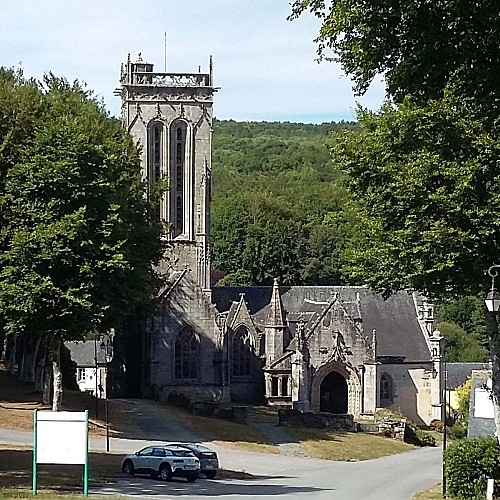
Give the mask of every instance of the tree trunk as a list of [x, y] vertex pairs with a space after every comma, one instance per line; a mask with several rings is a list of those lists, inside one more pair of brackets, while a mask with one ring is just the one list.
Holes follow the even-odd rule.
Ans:
[[28, 338], [25, 332], [24, 334], [20, 336], [19, 342], [18, 355], [18, 379], [22, 381], [27, 381], [25, 380], [26, 372], [26, 365], [28, 346]]
[[40, 336], [40, 344], [35, 362], [34, 376], [35, 378], [35, 391], [42, 393], [42, 398], [43, 400], [45, 371], [47, 360], [47, 336]]
[[2, 339], [3, 339], [2, 347], [2, 351], [0, 357], [0, 361], [2, 362], [6, 362], [8, 335], [4, 330]]
[[8, 373], [15, 375], [16, 373], [16, 352], [17, 338], [17, 334], [12, 334], [7, 337], [8, 342], [6, 352], [6, 369]]
[[52, 371], [53, 367], [52, 362], [52, 352], [51, 348], [50, 341], [47, 342], [44, 366], [43, 371], [43, 382], [42, 399], [44, 404], [51, 404], [52, 400]]
[[35, 346], [33, 352], [31, 360], [31, 365], [29, 371], [29, 376], [28, 381], [34, 383], [36, 383], [36, 375], [37, 361], [42, 340], [42, 336], [37, 334], [37, 338], [35, 342]]
[[494, 409], [494, 416], [496, 431], [496, 436], [500, 445], [500, 336], [498, 332], [498, 323], [496, 314], [487, 312], [486, 313], [486, 323], [489, 340], [490, 352], [490, 356], [492, 367], [492, 398]]
[[51, 345], [52, 355], [53, 386], [53, 392], [52, 411], [61, 411], [62, 395], [63, 391], [62, 384], [61, 357], [61, 340], [57, 338], [53, 340]]

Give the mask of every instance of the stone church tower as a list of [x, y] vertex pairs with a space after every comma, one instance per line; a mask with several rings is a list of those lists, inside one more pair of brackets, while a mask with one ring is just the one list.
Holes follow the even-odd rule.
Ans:
[[136, 62], [129, 61], [122, 67], [119, 93], [122, 101], [122, 124], [142, 149], [143, 176], [152, 187], [160, 178], [168, 180], [168, 189], [158, 205], [157, 218], [165, 224], [166, 251], [160, 270], [167, 274], [188, 269], [195, 278], [196, 282], [206, 293], [210, 293], [210, 251], [209, 242], [210, 220], [210, 197], [211, 155], [213, 88], [211, 59], [208, 73], [167, 73], [155, 72], [152, 64], [143, 61], [140, 55]]

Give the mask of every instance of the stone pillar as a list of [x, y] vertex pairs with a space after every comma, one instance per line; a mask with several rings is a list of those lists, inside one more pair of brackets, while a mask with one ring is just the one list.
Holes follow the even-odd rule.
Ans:
[[363, 404], [362, 404], [365, 414], [374, 415], [377, 405], [377, 363], [365, 363], [363, 373]]
[[264, 376], [265, 378], [265, 394], [266, 398], [270, 398], [272, 395], [272, 378], [271, 374], [266, 372]]

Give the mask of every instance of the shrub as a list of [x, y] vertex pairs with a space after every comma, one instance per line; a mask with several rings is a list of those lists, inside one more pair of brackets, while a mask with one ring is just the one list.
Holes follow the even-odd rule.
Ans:
[[492, 478], [496, 480], [500, 479], [500, 449], [497, 441], [494, 437], [489, 436], [476, 439], [463, 439], [450, 444], [445, 453], [445, 471], [449, 495], [457, 499], [464, 500], [483, 499], [485, 496], [487, 479]]
[[463, 425], [459, 424], [461, 423], [456, 423], [451, 427], [447, 430], [447, 434], [451, 439], [455, 440], [462, 439], [466, 437], [467, 432]]
[[430, 434], [422, 430], [418, 429], [416, 433], [416, 436], [419, 442], [419, 445], [423, 447], [428, 446], [432, 447], [436, 446], [436, 441], [434, 437]]
[[444, 428], [443, 421], [438, 419], [435, 419], [430, 422], [430, 427], [431, 429], [442, 433]]

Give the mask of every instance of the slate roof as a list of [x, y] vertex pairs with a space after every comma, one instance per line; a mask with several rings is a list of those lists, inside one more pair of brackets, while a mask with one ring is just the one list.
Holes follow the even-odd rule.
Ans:
[[454, 389], [461, 385], [465, 383], [467, 379], [471, 374], [473, 370], [487, 370], [491, 369], [491, 368], [489, 363], [446, 363], [447, 379], [447, 389]]
[[97, 361], [98, 365], [105, 365], [106, 362], [103, 350], [100, 347], [99, 341], [98, 340], [96, 347], [94, 342], [95, 341], [89, 341], [85, 342], [65, 342], [65, 347], [69, 349], [72, 361], [76, 363], [78, 367], [95, 367], [95, 346], [97, 349]]
[[[365, 335], [370, 337], [373, 329], [377, 329], [378, 356], [402, 356], [406, 362], [419, 361], [429, 361], [430, 353], [419, 323], [412, 295], [405, 292], [399, 292], [385, 300], [365, 287], [315, 286], [283, 286], [279, 289], [285, 312], [317, 312], [329, 302], [338, 293], [338, 298], [353, 319], [357, 319], [361, 316]], [[241, 292], [245, 294], [245, 299], [255, 322], [264, 325], [273, 287], [213, 287], [212, 292], [212, 300], [220, 312], [227, 311], [233, 301], [239, 301]], [[296, 319], [296, 315], [289, 315]]]

